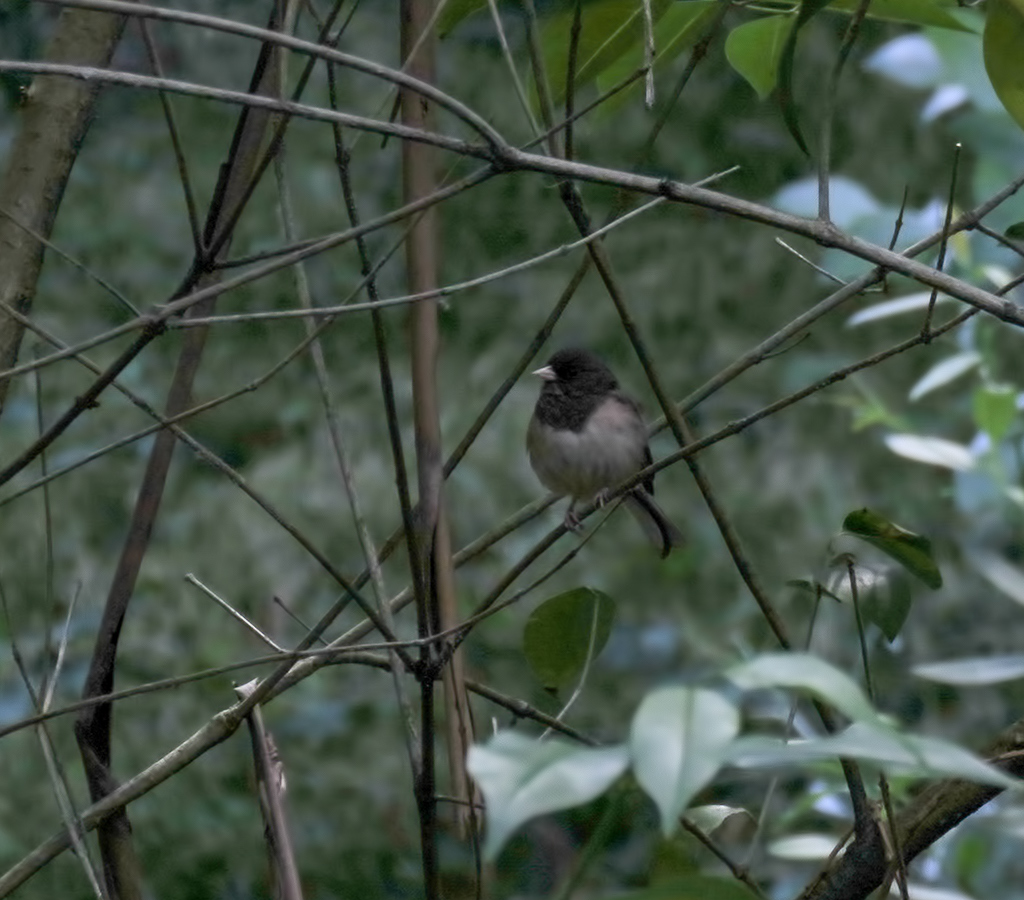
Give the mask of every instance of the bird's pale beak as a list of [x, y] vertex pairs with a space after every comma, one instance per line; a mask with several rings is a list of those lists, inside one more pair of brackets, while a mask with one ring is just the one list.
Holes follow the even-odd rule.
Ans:
[[530, 374], [537, 376], [546, 381], [553, 381], [557, 379], [554, 371], [550, 365], [547, 365], [534, 371]]

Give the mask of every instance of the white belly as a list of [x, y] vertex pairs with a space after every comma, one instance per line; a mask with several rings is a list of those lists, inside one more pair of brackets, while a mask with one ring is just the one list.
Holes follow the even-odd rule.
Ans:
[[602, 490], [616, 485], [643, 467], [646, 432], [642, 421], [630, 410], [631, 415], [623, 415], [623, 410], [612, 405], [596, 411], [585, 428], [578, 432], [557, 431], [533, 419], [530, 424], [527, 436], [527, 446], [532, 467], [540, 480], [548, 489], [580, 501], [586, 501]]

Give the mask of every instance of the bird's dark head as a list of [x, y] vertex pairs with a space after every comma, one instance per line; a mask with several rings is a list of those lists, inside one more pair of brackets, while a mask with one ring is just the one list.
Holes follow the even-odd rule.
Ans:
[[608, 391], [617, 388], [617, 382], [613, 374], [598, 356], [590, 351], [582, 348], [565, 348], [555, 352], [550, 358], [545, 366], [532, 373], [547, 381], [565, 385], [586, 387], [591, 390]]

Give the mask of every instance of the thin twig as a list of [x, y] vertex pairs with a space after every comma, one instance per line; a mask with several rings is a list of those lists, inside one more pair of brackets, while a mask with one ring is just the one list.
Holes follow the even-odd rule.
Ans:
[[[308, 309], [292, 310], [280, 310], [188, 318], [174, 322], [174, 328], [180, 329], [217, 324], [248, 324], [253, 322], [301, 318], [315, 318], [350, 314], [413, 304], [431, 300], [447, 298], [516, 274], [583, 248], [636, 217], [664, 203], [664, 198], [657, 197], [613, 220], [586, 236], [502, 268], [474, 278], [400, 296], [387, 298], [376, 297], [365, 303], [345, 303], [334, 306], [312, 306]], [[720, 173], [714, 177], [724, 177]]]
[[852, 557], [847, 557], [846, 564], [849, 585], [853, 605], [865, 680], [866, 693], [870, 701], [875, 704], [876, 700], [870, 666], [864, 624], [859, 596], [855, 565]]
[[[45, 549], [45, 573], [43, 607], [46, 611], [45, 618], [44, 659], [50, 659], [52, 651], [52, 628], [50, 624], [54, 619], [56, 608], [56, 593], [54, 589], [54, 558], [52, 506], [50, 492], [48, 486], [43, 488], [43, 518]], [[37, 431], [41, 436], [45, 431], [41, 374], [37, 369], [34, 373], [36, 423]], [[48, 475], [48, 460], [45, 451], [40, 454], [40, 478], [46, 480]], [[33, 355], [38, 356], [38, 343], [33, 349]], [[45, 678], [43, 684], [43, 694], [47, 693]]]
[[[950, 234], [950, 228], [955, 200], [955, 192], [957, 181], [958, 167], [962, 146], [959, 142], [955, 145], [947, 205], [937, 261], [935, 266], [936, 270], [941, 271], [943, 267]], [[924, 322], [922, 326], [922, 333], [927, 344], [931, 339], [930, 329], [938, 292], [937, 288], [933, 287], [929, 300], [929, 304]]]
[[[476, 694], [510, 711], [518, 718], [528, 719], [536, 722], [588, 746], [596, 746], [598, 742], [555, 718], [537, 709], [524, 701], [505, 695], [482, 683], [467, 678], [467, 687]], [[275, 596], [275, 600], [287, 614], [297, 622], [305, 631], [309, 627], [285, 604]], [[352, 660], [372, 664], [370, 654], [366, 653], [362, 645], [355, 649], [357, 658]], [[331, 662], [332, 656], [339, 648], [335, 647], [336, 642], [329, 645], [321, 640], [326, 652], [321, 658]], [[377, 667], [386, 668], [387, 664], [385, 660]]]
[[832, 131], [840, 78], [869, 7], [871, 0], [861, 0], [849, 21], [835, 62], [825, 94], [825, 106], [822, 117], [817, 173], [818, 181], [818, 219], [825, 223], [830, 222], [830, 174]]
[[[556, 715], [558, 721], [563, 721], [572, 707], [582, 694], [588, 680], [591, 664], [594, 657], [598, 631], [600, 600], [598, 596], [594, 596], [592, 618], [589, 631], [588, 642], [583, 667], [578, 680], [572, 692]], [[545, 738], [548, 734], [548, 730], [541, 735], [541, 739]]]
[[[564, 158], [571, 160], [575, 158], [575, 149], [573, 139], [574, 108], [576, 92], [577, 59], [582, 26], [582, 0], [575, 0], [574, 12], [570, 32], [570, 39], [566, 74], [565, 101]], [[649, 0], [645, 0], [645, 16], [649, 18], [650, 14]], [[539, 130], [535, 127], [535, 133]]]
[[184, 577], [185, 581], [193, 585], [220, 606], [262, 641], [279, 653], [285, 653], [289, 651], [279, 645], [256, 625], [239, 611], [202, 582], [193, 573], [187, 573]]
[[[305, 319], [307, 332], [312, 338], [310, 350], [333, 449], [348, 501], [350, 511], [366, 564], [370, 572], [378, 611], [383, 621], [393, 630], [394, 624], [376, 551], [361, 506], [343, 439], [335, 402], [330, 390], [327, 369], [322, 345], [318, 337], [315, 319]], [[406, 744], [414, 775], [418, 772], [418, 737], [410, 698], [400, 677], [399, 657], [392, 652], [391, 665], [396, 696], [404, 723]], [[284, 172], [283, 156], [278, 158], [276, 173], [281, 202], [282, 222], [286, 239], [293, 242], [295, 235], [290, 195]], [[334, 125], [334, 134], [343, 190], [349, 187], [346, 199], [350, 225], [358, 224], [348, 182], [348, 171], [339, 127]], [[304, 266], [300, 263], [295, 269], [298, 292], [303, 309], [311, 310], [313, 305]], [[360, 236], [356, 241], [367, 280], [367, 290], [371, 300], [375, 297], [375, 284], [363, 240]], [[329, 66], [329, 85], [332, 107], [337, 106], [333, 66]]]
[[64, 627], [58, 646], [52, 674], [46, 682], [42, 706], [42, 712], [46, 712], [51, 708], [57, 685], [62, 671], [69, 639], [71, 622], [80, 592], [81, 585], [78, 584], [71, 596], [64, 622]]
[[385, 220], [395, 221], [464, 191], [469, 183], [485, 180], [491, 173], [481, 172], [461, 182], [379, 218], [370, 224], [348, 230], [341, 235], [336, 235], [244, 275], [197, 290], [165, 305], [158, 312], [113, 330], [100, 337], [48, 356], [39, 362], [16, 367], [0, 373], [0, 380], [74, 354], [119, 334], [141, 329], [142, 333], [89, 387], [43, 436], [0, 472], [0, 485], [4, 484], [35, 459], [39, 452], [55, 440], [80, 414], [93, 405], [98, 397], [151, 341], [165, 331], [167, 320], [200, 302], [219, 295], [234, 287], [255, 280], [263, 275], [287, 266], [381, 226]]
[[[453, 630], [455, 637], [454, 643], [458, 644], [465, 640], [476, 625], [518, 602], [531, 594], [539, 587], [568, 565], [578, 556], [589, 541], [593, 539], [607, 521], [612, 512], [619, 506], [621, 502], [617, 501], [607, 505], [605, 515], [588, 529], [587, 533], [582, 539], [572, 542], [568, 551], [557, 561], [527, 585], [504, 600], [495, 603], [484, 610], [467, 618]], [[574, 702], [585, 679], [581, 677], [577, 690], [557, 717], [560, 720]]]
[[[634, 158], [633, 168], [642, 168], [648, 164], [658, 138], [671, 116], [682, 93], [700, 62], [705, 59], [709, 48], [724, 26], [725, 17], [732, 6], [734, 0], [719, 0], [710, 23], [698, 41], [694, 45], [686, 64], [662, 107], [643, 144]], [[621, 195], [617, 202], [617, 206], [628, 201]]]
[[[553, 111], [553, 102], [550, 85], [545, 67], [537, 15], [533, 0], [519, 0], [526, 14], [527, 45], [533, 77], [539, 103], [542, 122], [552, 135]], [[553, 136], [548, 142], [547, 150], [551, 157], [562, 157]]]
[[[99, 458], [115, 449], [120, 448], [165, 428], [175, 429], [180, 422], [221, 405], [244, 394], [256, 391], [278, 374], [304, 352], [310, 341], [308, 335], [268, 370], [256, 378], [240, 387], [169, 417], [157, 412], [148, 402], [115, 379], [112, 386], [145, 414], [155, 420], [154, 424], [112, 442], [32, 482], [0, 499], [0, 507], [63, 475]], [[0, 305], [7, 314], [18, 319], [55, 347], [65, 348], [62, 342], [32, 321], [7, 305]], [[72, 358], [96, 375], [103, 370], [82, 353], [74, 353]], [[315, 333], [320, 334], [333, 323], [334, 319], [329, 318], [321, 322]]]
[[[371, 653], [362, 647], [337, 647], [328, 644], [322, 648], [271, 654], [155, 681], [71, 702], [61, 707], [32, 715], [13, 722], [0, 725], [0, 739], [48, 720], [72, 714], [91, 707], [158, 692], [177, 689], [183, 686], [253, 668], [306, 659], [320, 659], [325, 665], [358, 664], [383, 669], [390, 668], [387, 655]], [[520, 718], [529, 719], [588, 745], [595, 745], [595, 741], [517, 698], [512, 698], [469, 678], [466, 683], [474, 693], [504, 707]], [[294, 666], [288, 676], [287, 687], [292, 686], [310, 675], [312, 671], [304, 671], [298, 666]], [[390, 643], [379, 649], [391, 649]], [[303, 628], [308, 630], [308, 626], [300, 621]]]
[[[59, 256], [84, 274], [118, 302], [123, 307], [136, 317], [141, 316], [140, 310], [123, 293], [119, 291], [105, 279], [75, 257], [59, 247], [37, 231], [30, 227], [20, 218], [7, 209], [0, 208], [0, 215], [4, 216], [43, 246]], [[0, 377], [9, 377], [5, 372]]]
[[[876, 269], [856, 279], [819, 302], [775, 333], [739, 357], [681, 401], [678, 406], [684, 412], [692, 409], [747, 370], [763, 360], [780, 346], [805, 329], [811, 324], [882, 279], [886, 269]], [[977, 222], [1016, 193], [1024, 183], [1023, 174], [973, 210], [958, 217], [948, 232], [955, 233], [975, 227]], [[901, 253], [908, 257], [919, 255], [941, 240], [945, 229], [941, 229], [916, 242]], [[664, 420], [655, 424], [655, 433], [665, 427]], [[894, 233], [893, 244], [902, 219], [900, 215]]]
[[745, 868], [738, 865], [701, 829], [688, 819], [684, 817], [679, 820], [683, 828], [691, 834], [728, 868], [733, 877], [745, 884], [758, 897], [764, 900], [765, 896], [757, 884], [753, 880]]
[[[224, 255], [241, 217], [267, 169], [283, 147], [286, 133], [292, 121], [292, 115], [281, 115], [272, 125], [272, 130], [267, 145], [251, 170], [247, 182], [232, 200], [231, 207], [224, 209], [219, 209], [215, 228], [204, 234], [206, 247], [203, 255], [194, 259], [191, 272], [187, 275], [181, 291], [189, 289], [192, 272], [205, 272]], [[278, 62], [276, 76], [266, 84], [260, 84], [254, 81], [250, 86], [250, 94], [266, 94], [284, 102], [298, 103], [301, 99], [318, 60], [316, 56], [309, 56], [289, 99], [285, 97], [284, 90], [286, 68], [284, 60], [289, 48], [279, 47], [276, 54]], [[323, 45], [328, 37], [329, 30], [340, 11], [343, 0], [337, 0], [323, 25], [318, 37], [318, 45]], [[291, 11], [296, 7], [289, 4], [286, 10]]]
[[641, 0], [644, 30], [644, 66], [646, 70], [645, 85], [645, 105], [648, 110], [653, 109], [655, 98], [655, 86], [653, 69], [655, 57], [654, 25], [651, 4], [651, 0]]
[[[84, 830], [80, 816], [75, 806], [66, 773], [57, 755], [45, 720], [40, 720], [37, 724], [38, 737], [59, 812], [65, 824], [65, 832], [85, 872], [89, 884], [98, 900], [106, 900], [95, 866], [84, 838]], [[0, 603], [10, 640], [12, 656], [33, 708], [40, 714], [45, 714], [46, 710], [34, 688], [17, 641], [4, 589], [0, 583]]]
[[887, 834], [892, 845], [893, 855], [892, 867], [899, 887], [901, 900], [909, 900], [908, 885], [908, 875], [906, 865], [890, 791], [888, 781], [883, 772], [880, 776], [879, 781], [880, 792], [886, 817]]
[[1024, 256], [1024, 249], [1018, 241], [1012, 240], [1005, 235], [989, 227], [982, 222], [978, 222], [972, 227], [976, 230], [1010, 250], [1019, 256]]
[[313, 42], [300, 39], [281, 32], [249, 25], [237, 21], [209, 15], [121, 0], [41, 0], [48, 3], [176, 22], [253, 39], [263, 44], [286, 48], [318, 58], [329, 60], [407, 89], [435, 103], [461, 120], [489, 144], [503, 144], [503, 139], [484, 119], [457, 100], [432, 85], [387, 66]]
[[842, 279], [820, 266], [798, 251], [782, 239], [778, 237], [775, 238], [776, 243], [807, 265], [819, 274], [831, 281], [843, 287], [847, 285]]
[[[192, 236], [194, 257], [199, 258], [205, 254], [198, 219], [198, 214], [183, 148], [170, 99], [162, 89], [158, 92], [176, 163], [185, 201], [187, 216]], [[165, 77], [161, 59], [147, 20], [139, 17], [137, 20], [153, 73], [159, 78]]]
[[[715, 210], [756, 223], [771, 225], [809, 238], [913, 279], [980, 308], [996, 318], [1018, 326], [1024, 325], [1024, 315], [1016, 304], [996, 300], [992, 293], [909, 258], [842, 232], [829, 224], [807, 219], [735, 197], [677, 182], [535, 154], [525, 153], [509, 146], [485, 149], [475, 145], [463, 145], [460, 152], [492, 159], [502, 170], [537, 171], [564, 180], [576, 180], [619, 187], [631, 191], [666, 197], [672, 201]], [[326, 249], [351, 238], [333, 236], [292, 255], [284, 265]], [[239, 93], [234, 102], [276, 109], [280, 107], [262, 97]], [[36, 71], [42, 64], [9, 63], [0, 61], [0, 71]], [[195, 292], [161, 310], [163, 315], [170, 307], [176, 312], [198, 301], [200, 292]], [[114, 73], [103, 70], [89, 70], [90, 76], [102, 80], [117, 80]], [[408, 216], [413, 210], [404, 209], [382, 217], [378, 223]], [[267, 272], [261, 271], [230, 282], [230, 287], [249, 282]], [[59, 74], [82, 75], [85, 71], [72, 66], [63, 68]], [[482, 180], [494, 173], [489, 169], [471, 177]], [[223, 293], [228, 287], [218, 286], [215, 293]], [[430, 198], [430, 206], [444, 197]], [[293, 106], [280, 111], [295, 113]], [[102, 0], [111, 4], [120, 0]], [[320, 109], [325, 118], [332, 117]]]
[[506, 66], [510, 74], [513, 86], [522, 111], [528, 122], [531, 133], [535, 135], [539, 132], [539, 128], [533, 115], [526, 92], [518, 73], [497, 6], [496, 0], [487, 0]]
[[[259, 803], [263, 816], [276, 897], [280, 900], [302, 900], [302, 890], [284, 806], [285, 780], [283, 765], [272, 737], [264, 724], [260, 707], [253, 706], [246, 717], [250, 733]], [[236, 695], [244, 699], [255, 689], [256, 681], [235, 688]]]
[[901, 202], [895, 222], [892, 236], [888, 248], [890, 251], [894, 250], [896, 244], [904, 223], [904, 216], [908, 200], [909, 192], [909, 186], [905, 184], [902, 196]]

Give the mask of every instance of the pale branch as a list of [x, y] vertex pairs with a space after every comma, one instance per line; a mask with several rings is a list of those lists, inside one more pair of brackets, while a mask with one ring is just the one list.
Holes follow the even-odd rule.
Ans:
[[[761, 362], [781, 346], [822, 317], [883, 279], [886, 269], [876, 268], [842, 287], [795, 318], [785, 326], [731, 363], [703, 385], [692, 392], [680, 403], [680, 408], [685, 411], [693, 408], [753, 366]], [[948, 229], [950, 235], [978, 227], [982, 218], [1010, 198], [1024, 185], [1024, 175], [1021, 175], [978, 206], [956, 218]], [[904, 256], [913, 257], [919, 255], [937, 244], [947, 230], [942, 228], [916, 242], [902, 252]], [[899, 219], [889, 249], [894, 246], [900, 223]], [[655, 424], [655, 431], [660, 431], [664, 427], [664, 419]]]
[[[462, 192], [470, 180], [483, 180], [498, 172], [533, 171], [563, 180], [574, 180], [616, 187], [714, 211], [809, 238], [824, 247], [836, 249], [946, 293], [1013, 325], [1024, 326], [1024, 313], [1017, 304], [953, 276], [845, 232], [830, 223], [798, 216], [758, 203], [670, 179], [659, 178], [522, 151], [506, 144], [483, 146], [420, 131], [406, 137], [490, 162], [491, 166], [452, 187], [426, 198], [432, 206], [442, 194]], [[318, 118], [383, 132], [401, 127], [300, 104], [285, 103], [240, 92], [224, 91], [222, 99], [296, 115], [312, 110]], [[220, 293], [352, 238], [348, 232], [330, 237], [281, 258], [274, 269], [259, 270], [210, 289]], [[83, 67], [59, 66], [59, 74], [123, 83], [148, 77]], [[0, 61], [0, 72], [55, 72], [55, 67], [40, 63]], [[162, 307], [161, 317], [171, 308], [175, 314], [209, 295], [199, 290]], [[412, 214], [412, 203], [364, 227], [369, 231]], [[162, 83], [163, 88], [173, 90], [173, 85], [204, 91], [216, 91], [180, 82]]]
[[[145, 795], [234, 733], [257, 700], [264, 702], [275, 695], [254, 694], [218, 713], [188, 739], [138, 774], [120, 784], [111, 794], [81, 811], [80, 824], [83, 831], [90, 831], [115, 811]], [[0, 727], [0, 737], [15, 730], [101, 703], [172, 687], [247, 667], [293, 658], [295, 654], [275, 654], [268, 657], [142, 686], [71, 704], [58, 710], [28, 718], [14, 726]], [[529, 719], [587, 745], [596, 746], [596, 741], [525, 702], [468, 678], [466, 684], [471, 691], [505, 709], [518, 718]], [[46, 840], [0, 876], [0, 897], [7, 896], [40, 869], [71, 845], [71, 837], [62, 829]], [[308, 655], [331, 656], [333, 662], [368, 665], [380, 669], [389, 669], [388, 657], [353, 648], [347, 652], [329, 649], [308, 651]]]
[[[22, 126], [7, 150], [4, 169], [0, 176], [0, 208], [18, 213], [20, 229], [27, 228], [49, 238], [71, 170], [93, 113], [97, 96], [96, 86], [59, 79], [40, 79], [24, 94], [24, 104], [18, 116]], [[68, 9], [59, 19], [45, 50], [48, 59], [74, 61], [82, 65], [108, 66], [117, 47], [126, 21], [123, 16], [105, 16]], [[43, 262], [43, 247], [7, 222], [0, 222], [0, 246], [4, 246], [4, 264], [0, 273], [0, 304], [11, 306], [24, 315], [31, 311]], [[15, 364], [24, 332], [22, 324], [0, 313], [0, 369]], [[4, 407], [10, 380], [0, 377], [0, 414]]]
[[[449, 149], [492, 161], [493, 170], [485, 170], [458, 185], [439, 191], [428, 200], [435, 202], [440, 195], [467, 189], [468, 182], [489, 177], [493, 172], [534, 171], [562, 179], [586, 181], [665, 198], [677, 202], [694, 205], [804, 236], [823, 246], [835, 248], [935, 288], [975, 306], [1000, 319], [1016, 325], [1024, 324], [1024, 316], [1017, 304], [895, 252], [883, 248], [846, 233], [831, 224], [786, 213], [773, 208], [693, 185], [520, 151], [508, 145], [486, 148], [454, 140]], [[208, 289], [220, 293], [258, 278], [271, 271], [352, 239], [351, 230], [329, 237], [280, 258], [275, 268], [262, 268]], [[273, 109], [297, 116], [302, 108], [317, 111], [320, 117], [358, 128], [362, 118], [299, 104], [283, 103], [265, 97], [237, 92], [220, 92], [231, 96], [231, 102]], [[146, 77], [129, 74], [62, 65], [62, 74], [84, 74], [106, 81]], [[181, 311], [211, 294], [198, 290], [161, 308], [161, 317]], [[0, 71], [50, 71], [53, 67], [43, 64], [0, 61]], [[363, 227], [369, 231], [412, 214], [412, 203]], [[421, 132], [416, 138], [441, 146], [447, 139]], [[375, 127], [395, 128], [387, 123], [371, 123]]]
[[[95, 283], [134, 316], [140, 316], [140, 311], [129, 299], [106, 280], [75, 257], [67, 252], [30, 226], [21, 218], [15, 215], [8, 209], [0, 208], [0, 213], [42, 246], [59, 256]], [[21, 315], [14, 310], [3, 310], [9, 315]]]
[[[944, 266], [954, 206], [960, 155], [962, 145], [958, 142], [955, 146], [951, 171], [946, 210], [938, 254], [935, 266], [936, 270], [942, 270]], [[933, 318], [937, 297], [937, 290], [933, 287], [921, 332], [930, 338], [931, 323]]]
[[115, 84], [130, 88], [172, 93], [282, 113], [292, 117], [340, 124], [353, 128], [435, 146], [461, 155], [487, 160], [491, 155], [484, 145], [408, 126], [269, 96], [213, 87], [185, 81], [122, 71], [75, 65], [26, 61], [0, 60], [0, 72], [16, 72], [26, 74], [61, 76], [90, 82]]
[[601, 228], [580, 239], [554, 248], [503, 268], [470, 279], [395, 297], [386, 297], [361, 303], [350, 303], [328, 306], [312, 306], [307, 309], [279, 310], [189, 318], [174, 321], [174, 328], [181, 329], [216, 324], [237, 324], [284, 319], [304, 319], [348, 314], [411, 304], [429, 300], [441, 299], [500, 280], [554, 259], [563, 257], [599, 238], [635, 217], [663, 203], [664, 198], [656, 198], [613, 220]]
[[257, 40], [262, 44], [275, 45], [339, 64], [407, 89], [436, 104], [461, 120], [490, 144], [503, 144], [503, 139], [483, 117], [433, 85], [393, 68], [338, 50], [326, 45], [304, 40], [281, 32], [214, 16], [120, 0], [40, 0], [48, 3], [166, 21], [177, 22]]
[[[198, 210], [178, 125], [170, 99], [164, 92], [160, 91], [159, 96], [173, 152], [186, 207], [186, 211], [193, 243], [193, 253], [195, 258], [200, 258], [203, 254], [203, 242], [199, 224]], [[165, 78], [161, 57], [147, 20], [139, 17], [138, 22], [139, 28], [154, 76], [160, 78]]]
[[[4, 484], [28, 465], [82, 413], [91, 406], [105, 389], [117, 376], [148, 344], [164, 330], [168, 319], [204, 300], [219, 295], [232, 288], [251, 281], [312, 255], [431, 206], [466, 189], [467, 184], [474, 184], [491, 176], [484, 171], [374, 220], [370, 223], [332, 236], [259, 269], [235, 278], [205, 287], [160, 307], [159, 311], [113, 330], [118, 333], [129, 332], [140, 326], [144, 332], [122, 353], [48, 430], [43, 436], [0, 472], [0, 484]], [[74, 355], [83, 348], [108, 339], [111, 331], [105, 336], [52, 355], [33, 363], [17, 367], [16, 371], [26, 371], [46, 362]], [[1, 379], [10, 373], [0, 372]]]

